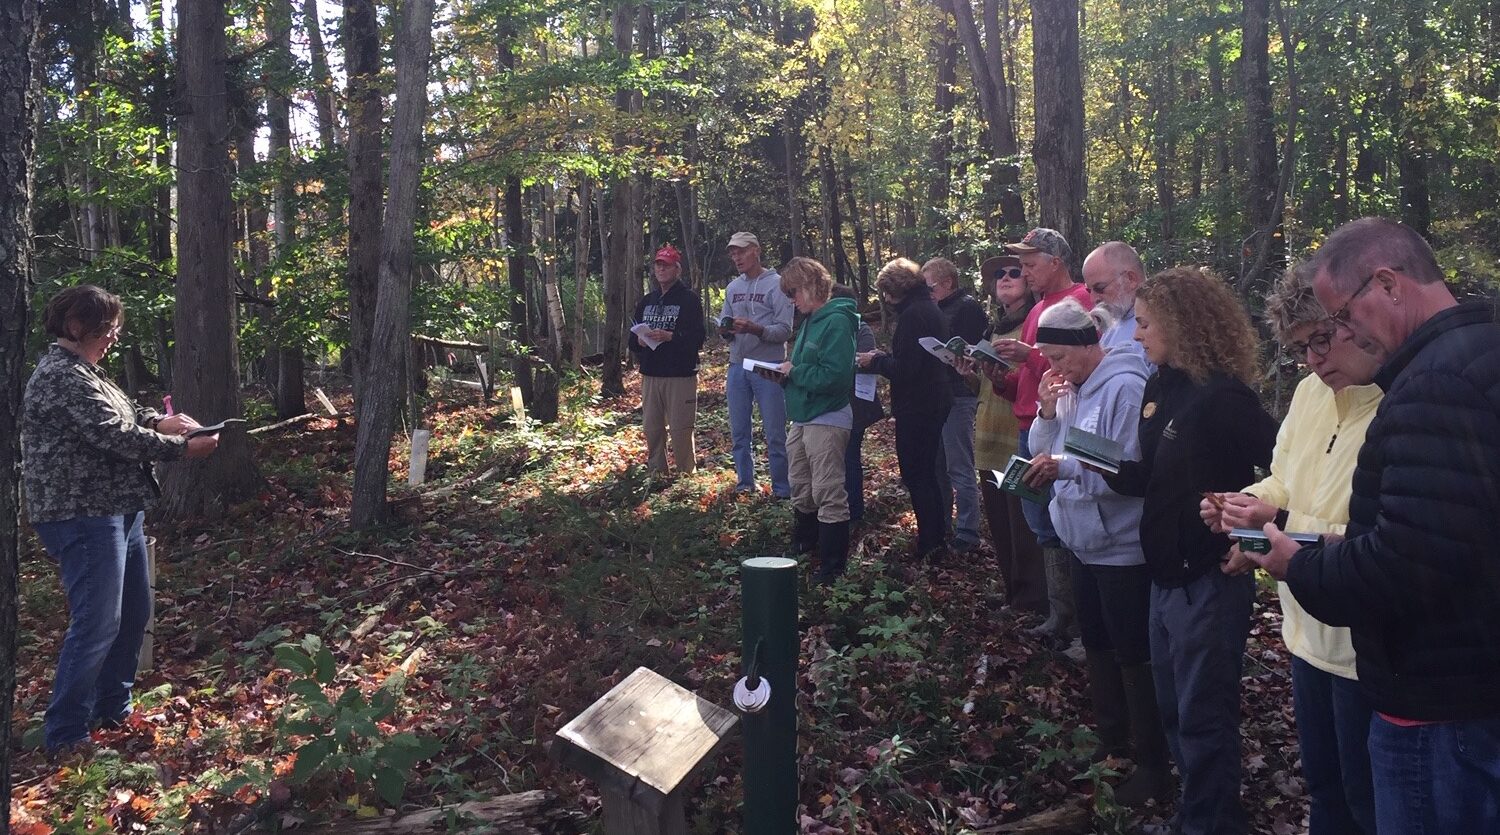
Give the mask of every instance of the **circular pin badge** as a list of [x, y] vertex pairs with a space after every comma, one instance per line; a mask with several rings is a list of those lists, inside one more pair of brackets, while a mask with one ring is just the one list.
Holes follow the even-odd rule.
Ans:
[[1148, 419], [1152, 417], [1157, 410], [1157, 404], [1154, 402], [1148, 402], [1143, 408], [1142, 412], [1143, 418]]

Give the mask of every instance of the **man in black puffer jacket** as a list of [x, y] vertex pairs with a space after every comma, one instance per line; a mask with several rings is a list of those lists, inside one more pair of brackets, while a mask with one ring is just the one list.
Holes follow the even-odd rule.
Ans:
[[1314, 291], [1338, 327], [1337, 338], [1349, 339], [1383, 361], [1374, 380], [1386, 393], [1358, 456], [1346, 537], [1301, 549], [1267, 525], [1274, 547], [1271, 554], [1256, 558], [1273, 576], [1284, 577], [1296, 599], [1319, 621], [1352, 627], [1359, 679], [1377, 710], [1369, 736], [1378, 823], [1381, 832], [1500, 833], [1500, 330], [1492, 301], [1457, 304], [1429, 246], [1415, 231], [1392, 221], [1367, 218], [1345, 225], [1316, 254]]

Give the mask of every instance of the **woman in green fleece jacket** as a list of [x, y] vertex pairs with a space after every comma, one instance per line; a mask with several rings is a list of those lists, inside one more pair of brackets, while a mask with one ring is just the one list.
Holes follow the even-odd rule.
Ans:
[[849, 512], [845, 481], [845, 453], [853, 421], [850, 396], [854, 372], [855, 337], [859, 319], [853, 299], [830, 298], [833, 282], [826, 268], [816, 260], [800, 257], [791, 259], [781, 270], [781, 288], [806, 318], [795, 339], [791, 360], [781, 365], [787, 412], [792, 425], [786, 439], [795, 518], [794, 543], [798, 553], [818, 552], [819, 564], [816, 580], [829, 583], [844, 571], [849, 547]]

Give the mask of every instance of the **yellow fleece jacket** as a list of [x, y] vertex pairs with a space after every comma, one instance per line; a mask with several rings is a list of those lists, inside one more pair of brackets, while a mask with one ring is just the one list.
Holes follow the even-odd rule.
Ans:
[[[1349, 386], [1336, 393], [1315, 375], [1309, 375], [1296, 389], [1276, 441], [1269, 477], [1243, 490], [1289, 512], [1285, 530], [1308, 533], [1343, 533], [1348, 520], [1348, 507], [1357, 456], [1384, 392], [1376, 385]], [[1290, 651], [1320, 670], [1349, 679], [1356, 679], [1355, 656], [1348, 627], [1332, 627], [1313, 618], [1299, 605], [1284, 582], [1277, 585], [1283, 613], [1283, 639]]]

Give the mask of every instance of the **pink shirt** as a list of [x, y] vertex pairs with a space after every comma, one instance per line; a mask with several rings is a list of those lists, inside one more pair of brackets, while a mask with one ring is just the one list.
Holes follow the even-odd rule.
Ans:
[[[1037, 350], [1032, 350], [1026, 361], [1018, 368], [1006, 376], [1004, 386], [996, 386], [997, 393], [1013, 402], [1013, 410], [1022, 431], [1029, 429], [1037, 414], [1038, 389], [1041, 377], [1050, 367], [1049, 361]], [[1030, 311], [1023, 325], [1019, 339], [1029, 345], [1035, 345], [1041, 314], [1048, 308], [1070, 297], [1077, 299], [1086, 310], [1092, 308], [1093, 302], [1085, 284], [1073, 283], [1068, 288], [1044, 296]]]

